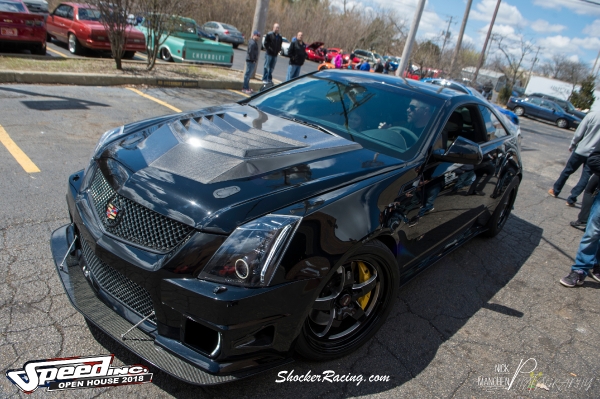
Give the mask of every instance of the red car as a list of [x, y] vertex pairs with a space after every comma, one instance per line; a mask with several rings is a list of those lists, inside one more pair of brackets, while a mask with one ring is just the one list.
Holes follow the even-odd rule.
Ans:
[[306, 50], [307, 58], [312, 61], [319, 62], [319, 63], [324, 61], [325, 59], [325, 49], [323, 52], [318, 49], [325, 43], [321, 42], [314, 42], [312, 43], [306, 47]]
[[46, 28], [43, 15], [39, 15], [30, 13], [24, 3], [20, 0], [0, 0], [0, 47], [10, 47], [18, 49], [29, 49], [32, 54], [42, 55], [46, 55]]
[[[101, 16], [99, 10], [87, 4], [67, 3], [61, 3], [47, 18], [48, 41], [51, 37], [63, 42], [68, 43], [68, 48], [71, 53], [76, 54], [82, 54], [85, 48], [103, 51], [111, 51], [111, 45], [105, 28], [100, 21]], [[124, 50], [123, 58], [133, 58], [136, 51], [146, 51], [144, 34], [132, 27], [128, 27], [126, 33], [126, 42]]]
[[[341, 49], [339, 48], [328, 48], [327, 50], [327, 54], [326, 56], [327, 62], [332, 62], [333, 58], [339, 53]], [[342, 55], [343, 63], [346, 64], [348, 63], [351, 54], [343, 52]], [[356, 57], [353, 58], [353, 63], [357, 63], [361, 60], [360, 59]]]

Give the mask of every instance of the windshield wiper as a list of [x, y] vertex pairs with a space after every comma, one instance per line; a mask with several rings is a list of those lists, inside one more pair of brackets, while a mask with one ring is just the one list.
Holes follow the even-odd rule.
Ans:
[[284, 116], [280, 116], [281, 118], [295, 122], [315, 129], [327, 134], [334, 136], [339, 137], [338, 135], [327, 129], [319, 125], [315, 124], [302, 120], [292, 117]]

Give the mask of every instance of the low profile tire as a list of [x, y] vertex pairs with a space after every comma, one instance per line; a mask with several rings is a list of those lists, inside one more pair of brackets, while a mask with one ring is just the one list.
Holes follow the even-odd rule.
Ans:
[[43, 44], [37, 45], [31, 48], [30, 52], [35, 55], [40, 55], [45, 56], [46, 54], [46, 45], [45, 43]]
[[563, 119], [564, 118], [560, 118], [556, 121], [556, 125], [560, 128], [568, 128], [568, 124], [567, 120]]
[[173, 61], [171, 54], [168, 48], [166, 47], [164, 47], [160, 49], [160, 58], [164, 61], [170, 62]]
[[233, 48], [236, 49], [239, 47], [239, 44], [233, 44]]
[[299, 355], [310, 360], [323, 361], [338, 358], [353, 352], [368, 341], [382, 326], [393, 306], [399, 286], [399, 272], [395, 257], [387, 247], [379, 241], [375, 240], [366, 244], [349, 255], [333, 273], [312, 305], [297, 341], [296, 350]]
[[520, 181], [518, 176], [511, 173], [512, 179], [508, 185], [502, 198], [488, 222], [486, 226], [487, 230], [483, 234], [487, 237], [494, 237], [501, 232], [507, 220], [511, 213], [517, 194]]
[[123, 55], [122, 56], [123, 59], [133, 59], [135, 55], [135, 51], [124, 51]]
[[48, 33], [47, 32], [46, 40], [48, 43], [52, 41], [52, 36]]
[[514, 109], [514, 113], [519, 116], [520, 116], [524, 115], [525, 111], [524, 112], [524, 108], [520, 107], [515, 107]]

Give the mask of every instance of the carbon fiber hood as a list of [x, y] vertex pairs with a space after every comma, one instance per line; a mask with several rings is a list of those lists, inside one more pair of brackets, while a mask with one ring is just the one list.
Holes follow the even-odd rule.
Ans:
[[100, 169], [110, 184], [119, 194], [157, 212], [186, 224], [206, 231], [228, 233], [243, 222], [340, 186], [390, 164], [381, 161], [365, 166], [375, 153], [364, 149], [358, 144], [285, 119], [264, 113], [248, 106], [232, 105], [207, 109], [169, 119], [159, 119], [146, 124], [140, 123], [124, 127], [130, 130], [126, 136], [108, 145], [99, 158]]

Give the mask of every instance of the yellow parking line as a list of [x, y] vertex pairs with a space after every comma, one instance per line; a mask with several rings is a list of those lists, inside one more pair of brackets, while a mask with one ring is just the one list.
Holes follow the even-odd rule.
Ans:
[[0, 124], [0, 141], [7, 149], [15, 159], [19, 163], [26, 173], [36, 173], [41, 171], [22, 150], [18, 146], [10, 137], [3, 127]]
[[148, 99], [153, 101], [170, 109], [174, 111], [179, 113], [183, 111], [163, 101], [151, 96], [144, 93], [134, 88], [126, 88], [141, 96]]
[[227, 89], [227, 90], [236, 94], [241, 95], [246, 97], [250, 97], [250, 96], [240, 91], [231, 89]]
[[46, 47], [46, 50], [51, 52], [64, 58], [68, 58], [67, 56], [62, 53], [52, 49], [48, 47]]

